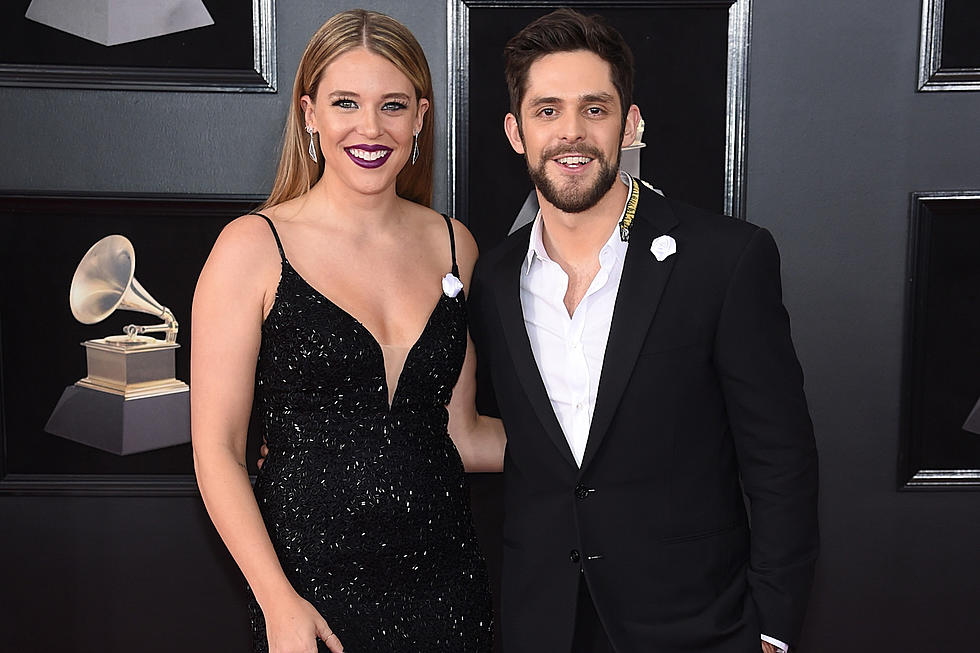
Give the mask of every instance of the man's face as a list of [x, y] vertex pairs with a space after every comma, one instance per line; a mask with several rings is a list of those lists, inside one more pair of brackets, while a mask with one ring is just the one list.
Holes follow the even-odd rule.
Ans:
[[625, 134], [619, 96], [612, 82], [610, 65], [593, 52], [580, 50], [546, 55], [533, 63], [528, 72], [525, 95], [521, 105], [521, 125], [511, 113], [505, 120], [505, 130], [514, 150], [525, 155], [530, 177], [545, 200], [564, 212], [578, 213], [593, 207], [610, 189], [617, 179], [621, 147], [632, 142], [635, 126], [632, 106]]

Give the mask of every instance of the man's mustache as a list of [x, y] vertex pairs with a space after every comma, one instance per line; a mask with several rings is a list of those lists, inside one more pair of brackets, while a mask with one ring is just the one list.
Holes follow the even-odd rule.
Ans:
[[604, 159], [603, 154], [595, 145], [583, 144], [574, 145], [568, 144], [556, 146], [542, 152], [542, 159], [553, 159], [564, 155], [575, 154], [583, 155], [596, 159]]

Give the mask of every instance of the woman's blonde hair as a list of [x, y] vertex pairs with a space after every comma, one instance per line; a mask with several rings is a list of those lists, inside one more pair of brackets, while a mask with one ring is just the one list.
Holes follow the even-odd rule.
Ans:
[[385, 14], [359, 9], [338, 13], [324, 23], [310, 40], [300, 60], [293, 88], [290, 110], [285, 126], [282, 152], [273, 188], [262, 209], [297, 197], [308, 191], [321, 177], [324, 172], [322, 155], [315, 163], [308, 155], [309, 137], [305, 131], [305, 118], [300, 99], [305, 95], [314, 98], [326, 67], [339, 55], [358, 48], [364, 48], [387, 59], [409, 79], [414, 88], [417, 101], [424, 97], [429, 101], [428, 118], [424, 120], [418, 139], [419, 156], [415, 164], [406, 164], [397, 176], [396, 191], [399, 196], [426, 206], [431, 205], [433, 181], [433, 95], [430, 71], [422, 49], [412, 34], [403, 24]]

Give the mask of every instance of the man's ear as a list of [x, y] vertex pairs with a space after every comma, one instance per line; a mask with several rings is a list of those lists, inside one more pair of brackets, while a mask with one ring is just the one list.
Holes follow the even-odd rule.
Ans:
[[621, 147], [627, 147], [634, 142], [641, 117], [638, 106], [634, 104], [629, 107], [627, 112], [626, 119]]
[[504, 130], [512, 148], [519, 154], [525, 154], [525, 151], [517, 119], [512, 113], [507, 113], [504, 119]]

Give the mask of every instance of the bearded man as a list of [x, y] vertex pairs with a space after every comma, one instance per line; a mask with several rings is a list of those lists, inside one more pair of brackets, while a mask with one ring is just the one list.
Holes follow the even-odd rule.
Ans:
[[504, 54], [512, 107], [504, 127], [514, 151], [525, 156], [541, 208], [535, 220], [478, 260], [468, 305], [481, 373], [488, 374], [508, 438], [504, 467], [505, 481], [501, 628], [504, 653], [690, 653], [749, 653], [783, 651], [798, 640], [817, 555], [817, 456], [801, 375], [781, 297], [778, 251], [769, 232], [750, 223], [712, 214], [663, 197], [618, 169], [620, 148], [633, 142], [640, 112], [631, 102], [634, 61], [621, 35], [599, 19], [561, 9], [530, 24], [510, 41]]

